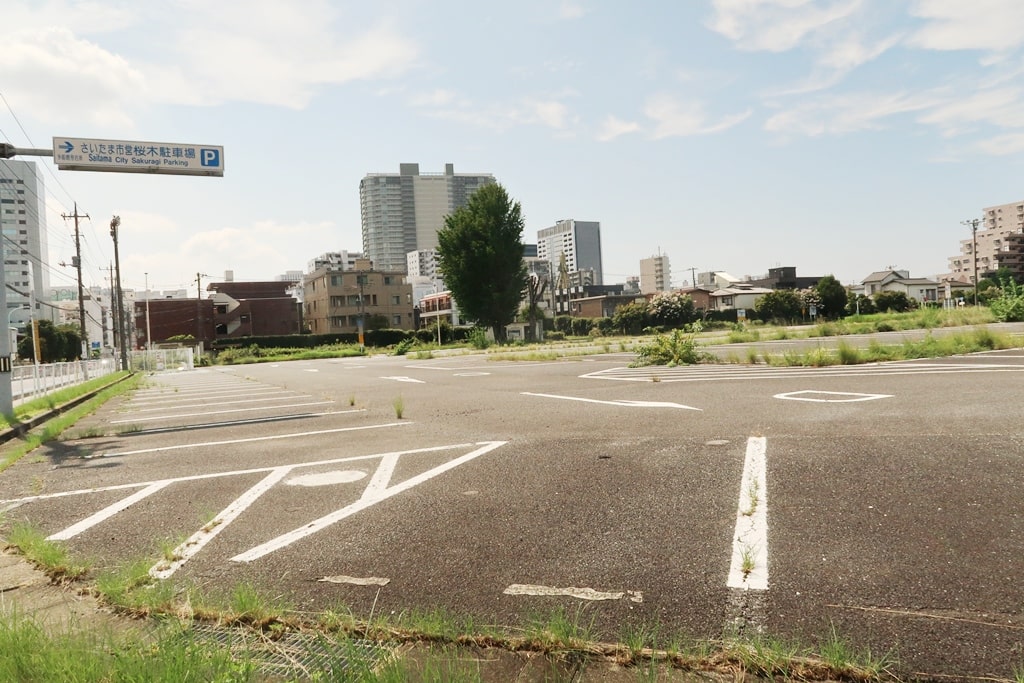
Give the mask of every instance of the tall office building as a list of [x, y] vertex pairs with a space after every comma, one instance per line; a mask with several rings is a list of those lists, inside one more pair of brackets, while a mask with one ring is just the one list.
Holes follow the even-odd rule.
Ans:
[[398, 174], [369, 174], [360, 181], [360, 195], [363, 249], [364, 256], [372, 261], [375, 270], [406, 273], [408, 252], [437, 248], [437, 232], [443, 227], [445, 217], [466, 204], [470, 195], [480, 187], [495, 182], [492, 174], [455, 174], [453, 164], [446, 164], [444, 174], [420, 174], [418, 163], [402, 163]]
[[[40, 302], [48, 300], [49, 274], [45, 265], [49, 258], [46, 235], [45, 192], [41, 169], [35, 163], [10, 159], [0, 161], [0, 224], [2, 228], [4, 260], [4, 279], [6, 283], [8, 310], [4, 312], [12, 326], [18, 326], [30, 319], [29, 310], [30, 292], [34, 294], [36, 302], [35, 317], [40, 317]], [[44, 318], [52, 318], [48, 311]]]
[[557, 276], [561, 263], [561, 258], [564, 253], [567, 273], [587, 270], [594, 271], [593, 285], [603, 285], [602, 257], [600, 237], [600, 223], [593, 221], [579, 221], [571, 219], [559, 220], [554, 226], [538, 230], [537, 257], [552, 262], [552, 271]]
[[642, 294], [651, 294], [671, 290], [671, 275], [669, 257], [663, 253], [640, 261], [640, 277], [639, 286]]

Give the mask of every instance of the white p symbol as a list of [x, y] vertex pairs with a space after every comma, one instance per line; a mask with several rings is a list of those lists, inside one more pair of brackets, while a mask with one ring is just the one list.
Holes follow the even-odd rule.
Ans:
[[204, 149], [200, 149], [200, 161], [202, 166], [219, 166], [219, 150], [203, 148]]

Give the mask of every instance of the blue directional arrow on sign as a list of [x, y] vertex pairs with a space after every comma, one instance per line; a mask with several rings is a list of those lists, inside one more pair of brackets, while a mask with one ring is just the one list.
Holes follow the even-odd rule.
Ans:
[[62, 146], [63, 150], [64, 148], [65, 153], [69, 153], [73, 151], [74, 150], [74, 146], [71, 142], [67, 141], [65, 141]]

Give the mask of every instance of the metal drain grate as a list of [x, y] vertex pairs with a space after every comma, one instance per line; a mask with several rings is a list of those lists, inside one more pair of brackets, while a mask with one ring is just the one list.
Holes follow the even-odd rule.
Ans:
[[198, 624], [185, 633], [199, 642], [214, 644], [230, 649], [233, 655], [242, 658], [248, 658], [262, 674], [274, 676], [309, 676], [316, 673], [343, 674], [358, 671], [375, 671], [382, 662], [393, 655], [394, 650], [373, 641], [361, 639], [336, 639], [320, 633], [286, 632], [279, 638], [272, 639], [263, 634], [247, 629]]

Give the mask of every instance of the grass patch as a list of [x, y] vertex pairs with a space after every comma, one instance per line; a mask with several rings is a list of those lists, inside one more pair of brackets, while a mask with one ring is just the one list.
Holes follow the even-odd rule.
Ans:
[[398, 395], [395, 399], [394, 397], [392, 404], [394, 409], [395, 415], [397, 419], [403, 419], [404, 413], [404, 400], [402, 395]]
[[[587, 605], [530, 617], [520, 637], [510, 636], [511, 629], [484, 625], [441, 609], [410, 612], [361, 622], [344, 605], [318, 614], [298, 613], [277, 598], [269, 598], [244, 581], [218, 600], [206, 598], [196, 589], [153, 579], [149, 573], [150, 559], [140, 559], [96, 574], [95, 593], [106, 603], [134, 615], [170, 615], [163, 628], [142, 635], [135, 629], [118, 640], [104, 633], [55, 633], [17, 615], [0, 618], [0, 680], [68, 680], [61, 672], [76, 671], [76, 681], [169, 680], [267, 681], [258, 667], [259, 654], [292, 631], [312, 635], [314, 644], [305, 646], [320, 653], [314, 668], [301, 670], [303, 675], [319, 681], [318, 676], [341, 670], [366, 673], [345, 680], [403, 681], [412, 680], [479, 681], [480, 669], [461, 646], [491, 647], [538, 652], [556, 665], [572, 662], [601, 665], [602, 660], [635, 667], [642, 680], [653, 680], [662, 665], [679, 670], [728, 672], [790, 680], [831, 680], [872, 681], [897, 680], [892, 654], [879, 657], [852, 647], [832, 629], [819, 643], [818, 652], [764, 634], [721, 641], [663, 636], [660, 624], [647, 622], [627, 627], [615, 643], [600, 642]], [[391, 659], [383, 665], [354, 644], [353, 638], [374, 640], [385, 648], [413, 643], [417, 656]], [[198, 639], [189, 629], [194, 619], [236, 627], [231, 646]], [[37, 553], [39, 547], [54, 546], [21, 524], [15, 534], [23, 551]], [[753, 571], [753, 551], [748, 549], [744, 570]], [[659, 641], [671, 643], [659, 651]]]
[[7, 542], [11, 545], [17, 547], [27, 560], [38, 567], [52, 580], [61, 582], [72, 581], [82, 577], [90, 570], [87, 564], [72, 560], [66, 548], [61, 544], [47, 540], [39, 530], [25, 522], [19, 522], [12, 525], [7, 535]]
[[[0, 474], [25, 455], [41, 445], [56, 438], [79, 420], [92, 413], [107, 401], [115, 397], [135, 390], [143, 381], [143, 376], [136, 374], [112, 385], [110, 375], [52, 395], [44, 403], [50, 409], [93, 391], [98, 387], [107, 386], [90, 399], [48, 421], [43, 426], [24, 435], [18, 443], [5, 449], [0, 465]], [[21, 413], [16, 409], [15, 414], [16, 420], [19, 415], [28, 416], [30, 412]], [[36, 402], [21, 407], [29, 411]], [[71, 396], [61, 401], [57, 400], [59, 396]], [[11, 426], [11, 422], [7, 419], [6, 426]], [[128, 373], [117, 373], [125, 377]]]

